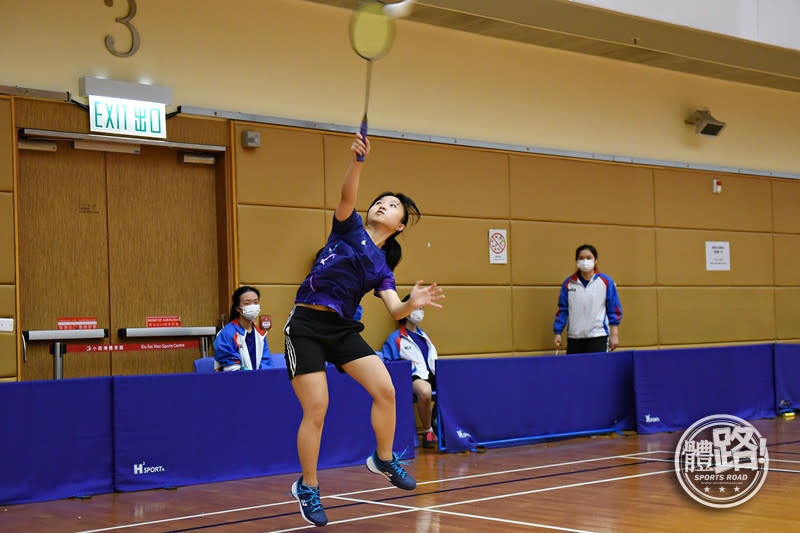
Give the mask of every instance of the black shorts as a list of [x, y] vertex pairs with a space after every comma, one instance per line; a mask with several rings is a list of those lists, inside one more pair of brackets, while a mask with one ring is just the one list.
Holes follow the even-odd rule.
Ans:
[[326, 361], [334, 364], [341, 372], [343, 364], [376, 353], [360, 335], [365, 326], [357, 321], [344, 319], [335, 312], [323, 311], [301, 306], [295, 306], [291, 313], [284, 329], [285, 339], [285, 354], [287, 370], [291, 379], [295, 376], [324, 370]]
[[[436, 391], [436, 379], [434, 374], [429, 372], [429, 377], [423, 381], [427, 381], [431, 386], [432, 391]], [[416, 380], [422, 380], [424, 379], [416, 375], [412, 375], [412, 383]]]
[[608, 336], [600, 336], [602, 337], [586, 338], [568, 338], [567, 347], [567, 354], [598, 353], [608, 351]]

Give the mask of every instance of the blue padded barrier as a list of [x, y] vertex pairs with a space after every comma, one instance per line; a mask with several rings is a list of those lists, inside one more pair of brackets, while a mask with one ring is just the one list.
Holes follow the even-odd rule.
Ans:
[[0, 384], [0, 505], [17, 504], [112, 492], [112, 377], [51, 381], [37, 381]]
[[644, 351], [636, 351], [634, 359], [634, 367], [637, 415], [637, 432], [642, 433], [651, 433], [684, 429], [703, 417], [714, 414], [733, 415], [748, 420], [775, 416], [775, 394], [772, 344], [742, 346]]
[[[114, 394], [115, 489], [125, 491], [196, 484], [300, 471], [296, 448], [296, 433], [301, 417], [301, 410], [284, 369], [270, 369], [261, 371], [124, 377], [115, 377]], [[330, 402], [323, 433], [319, 465], [320, 469], [361, 464], [376, 446], [370, 422], [371, 397], [352, 378], [329, 367], [327, 371]], [[395, 449], [399, 452], [406, 448], [413, 457], [413, 414], [408, 407], [411, 403], [411, 372], [409, 362], [399, 362], [388, 367], [395, 386], [398, 409]]]
[[440, 448], [449, 452], [463, 451], [480, 446], [492, 447], [526, 443], [541, 439], [633, 429], [635, 422], [633, 382], [633, 352], [615, 352], [599, 354], [475, 359], [440, 359], [437, 363], [437, 377]]
[[780, 413], [800, 409], [800, 345], [794, 344], [774, 344], [775, 400], [775, 412]]

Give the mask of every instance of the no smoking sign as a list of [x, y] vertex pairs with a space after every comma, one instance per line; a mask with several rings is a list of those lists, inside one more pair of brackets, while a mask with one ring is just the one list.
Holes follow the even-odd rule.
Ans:
[[507, 251], [508, 247], [507, 234], [507, 229], [490, 229], [488, 238], [489, 258], [490, 264], [507, 264]]

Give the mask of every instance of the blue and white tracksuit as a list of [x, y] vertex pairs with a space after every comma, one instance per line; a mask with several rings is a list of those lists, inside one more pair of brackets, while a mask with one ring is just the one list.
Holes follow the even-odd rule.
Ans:
[[[250, 355], [245, 341], [246, 332], [243, 327], [239, 324], [238, 319], [234, 319], [223, 327], [217, 334], [213, 343], [216, 366], [219, 370], [227, 371], [240, 370], [253, 370]], [[272, 368], [270, 353], [266, 337], [267, 333], [254, 324], [253, 329], [255, 336], [256, 355], [255, 353], [256, 369]]]
[[401, 326], [400, 328], [389, 335], [382, 348], [381, 354], [385, 360], [399, 360], [404, 359], [412, 362], [412, 376], [416, 376], [424, 380], [428, 380], [430, 372], [435, 375], [435, 363], [438, 356], [436, 349], [428, 336], [421, 328], [417, 327], [417, 331], [427, 342], [428, 349], [427, 366], [420, 348], [410, 336], [409, 332], [405, 326]]
[[594, 276], [585, 287], [579, 278], [581, 272], [577, 272], [563, 282], [558, 302], [558, 307], [553, 326], [554, 333], [561, 334], [566, 325], [568, 331], [568, 338], [583, 339], [609, 336], [609, 326], [616, 326], [620, 324], [622, 316], [622, 310], [615, 283], [609, 276], [595, 270]]

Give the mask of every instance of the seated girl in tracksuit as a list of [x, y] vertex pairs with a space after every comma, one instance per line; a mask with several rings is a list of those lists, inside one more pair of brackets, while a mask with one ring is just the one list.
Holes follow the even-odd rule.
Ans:
[[[437, 438], [432, 428], [432, 391], [436, 390], [435, 373], [435, 365], [437, 357], [437, 351], [429, 337], [419, 326], [424, 316], [424, 309], [420, 308], [413, 311], [409, 316], [398, 320], [400, 327], [387, 338], [382, 349], [382, 356], [387, 360], [396, 360], [405, 359], [412, 362], [412, 382], [413, 392], [417, 400], [416, 404], [420, 420], [425, 430], [421, 446], [428, 448], [436, 446]], [[403, 300], [408, 300], [408, 295]]]

